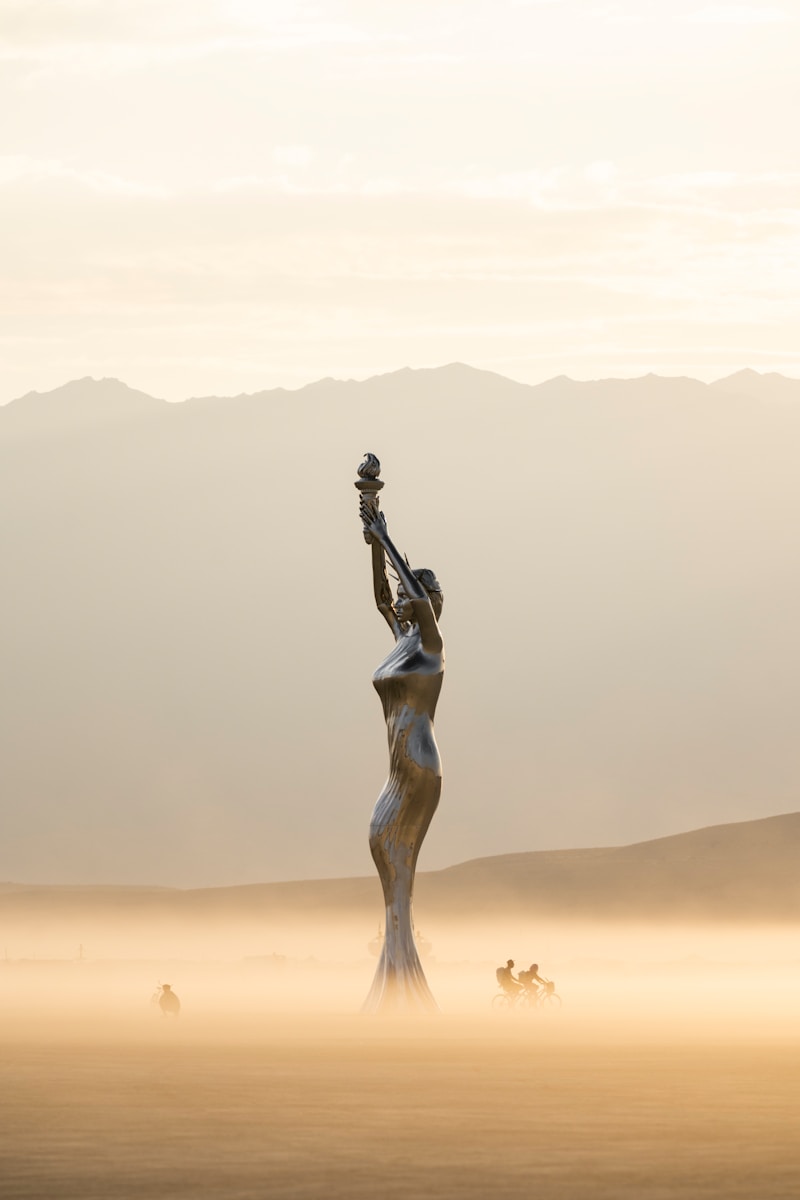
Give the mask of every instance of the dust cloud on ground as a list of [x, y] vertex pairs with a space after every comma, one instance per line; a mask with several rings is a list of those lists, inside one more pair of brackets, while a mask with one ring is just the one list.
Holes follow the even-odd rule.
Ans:
[[[592, 926], [580, 923], [524, 927], [492, 924], [423, 930], [426, 972], [442, 1012], [416, 1021], [363, 1017], [358, 1012], [376, 965], [362, 924], [326, 932], [300, 926], [266, 932], [248, 926], [149, 933], [159, 952], [146, 955], [147, 930], [93, 929], [92, 946], [63, 949], [52, 936], [0, 960], [0, 1174], [3, 1200], [97, 1197], [132, 1200], [158, 1193], [195, 1200], [277, 1197], [577, 1197], [779, 1198], [800, 1194], [796, 1122], [800, 1057], [800, 942], [795, 928]], [[517, 1011], [492, 1008], [496, 967], [511, 956], [520, 969], [536, 961], [562, 998], [562, 1006]], [[180, 1018], [164, 1017], [151, 999], [158, 983], [170, 983], [183, 1002]]]

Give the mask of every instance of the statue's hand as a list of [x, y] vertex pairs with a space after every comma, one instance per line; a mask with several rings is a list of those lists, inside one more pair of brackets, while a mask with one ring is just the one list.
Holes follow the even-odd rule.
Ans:
[[387, 534], [386, 519], [381, 511], [362, 496], [359, 507], [365, 536], [369, 534], [382, 544]]

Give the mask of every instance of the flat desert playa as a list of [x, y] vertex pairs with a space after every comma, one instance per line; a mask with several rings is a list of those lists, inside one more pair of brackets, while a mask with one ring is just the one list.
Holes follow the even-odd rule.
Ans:
[[721, 1014], [684, 1004], [671, 1020], [668, 1007], [637, 1018], [636, 1012], [571, 1010], [534, 1016], [457, 1014], [400, 1024], [347, 1014], [215, 1012], [164, 1020], [156, 1013], [107, 1015], [6, 1011], [0, 1042], [0, 1172], [3, 1200], [136, 1200], [160, 1195], [195, 1200], [255, 1200], [262, 1197], [542, 1197], [555, 1200], [639, 1198], [786, 1198], [800, 1194], [800, 1150], [796, 1141], [800, 1030], [789, 1005], [772, 1012], [749, 993], [742, 1007]]

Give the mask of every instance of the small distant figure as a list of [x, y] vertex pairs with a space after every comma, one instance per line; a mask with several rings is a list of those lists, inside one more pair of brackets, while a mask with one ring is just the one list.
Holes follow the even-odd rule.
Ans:
[[515, 965], [514, 960], [507, 960], [506, 967], [498, 967], [496, 971], [496, 979], [503, 992], [513, 1000], [517, 998], [523, 990], [523, 986], [513, 975], [513, 969]]
[[518, 977], [519, 982], [528, 993], [534, 996], [538, 994], [540, 985], [543, 987], [547, 981], [539, 975], [539, 968], [538, 964], [534, 963], [525, 971], [519, 972]]
[[172, 990], [171, 985], [163, 983], [160, 987], [160, 994], [158, 1000], [158, 1005], [161, 1011], [164, 1016], [179, 1016], [181, 1008], [179, 997]]

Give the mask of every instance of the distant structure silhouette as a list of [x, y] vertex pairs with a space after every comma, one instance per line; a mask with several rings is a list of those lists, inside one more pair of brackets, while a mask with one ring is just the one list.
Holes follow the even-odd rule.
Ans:
[[[412, 1010], [435, 1010], [437, 1006], [427, 983], [415, 943], [412, 914], [414, 876], [420, 847], [439, 802], [442, 773], [432, 722], [443, 679], [444, 649], [438, 623], [444, 596], [434, 573], [428, 569], [412, 570], [390, 539], [384, 517], [379, 508], [380, 462], [369, 453], [359, 468], [360, 511], [365, 539], [372, 549], [373, 582], [376, 605], [392, 631], [396, 644], [372, 678], [381, 700], [388, 733], [390, 765], [389, 777], [375, 805], [370, 826], [370, 847], [382, 885], [386, 909], [384, 940], [372, 987], [365, 1002], [363, 1011]], [[386, 565], [387, 557], [397, 577], [396, 599], [392, 595]]]
[[[414, 928], [414, 939], [420, 959], [424, 959], [430, 956], [432, 948], [430, 941], [416, 928]], [[382, 951], [384, 943], [384, 937], [383, 930], [380, 923], [376, 935], [366, 944], [370, 954], [375, 957], [379, 957]]]
[[181, 1004], [179, 998], [172, 990], [170, 984], [161, 984], [161, 992], [158, 1001], [158, 1005], [161, 1011], [164, 1016], [179, 1016], [181, 1008]]

